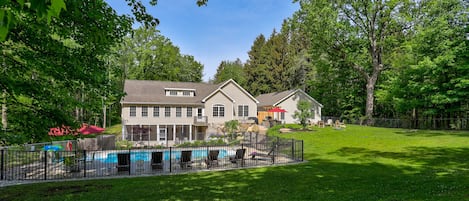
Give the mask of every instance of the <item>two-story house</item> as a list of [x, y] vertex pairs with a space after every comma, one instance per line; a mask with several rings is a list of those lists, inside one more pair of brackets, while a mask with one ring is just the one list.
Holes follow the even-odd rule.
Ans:
[[175, 143], [183, 141], [206, 140], [211, 132], [222, 126], [226, 121], [233, 120], [246, 120], [250, 117], [256, 117], [258, 101], [249, 93], [233, 80], [229, 80], [219, 84], [194, 83], [184, 82], [152, 81], [144, 80], [126, 80], [124, 86], [124, 91], [126, 94], [121, 101], [122, 111], [123, 139], [138, 142], [143, 142], [148, 145], [172, 145]]

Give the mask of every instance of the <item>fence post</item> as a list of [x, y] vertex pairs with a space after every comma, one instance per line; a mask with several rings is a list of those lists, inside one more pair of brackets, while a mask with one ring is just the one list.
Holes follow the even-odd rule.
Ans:
[[47, 155], [48, 151], [44, 151], [44, 160], [45, 158], [44, 163], [44, 180], [47, 180], [47, 162], [48, 160]]
[[296, 160], [295, 155], [295, 143], [294, 139], [291, 139], [291, 143], [292, 157], [295, 161]]
[[86, 150], [83, 150], [83, 159], [82, 163], [83, 161], [84, 172], [84, 176], [86, 179], [86, 173], [87, 169], [86, 165], [87, 155]]
[[172, 147], [169, 147], [169, 170], [171, 174], [172, 171]]
[[[243, 154], [241, 161], [241, 167], [244, 167], [244, 156]], [[244, 149], [243, 143], [241, 143], [241, 149]]]
[[304, 161], [304, 142], [305, 141], [301, 140], [301, 148], [302, 146], [301, 151], [301, 161]]
[[129, 163], [128, 174], [131, 175], [131, 169], [132, 165], [130, 164], [132, 164], [131, 157], [131, 149], [129, 149], [129, 153], [128, 151], [129, 155], [128, 156], [129, 158], [128, 159]]
[[2, 149], [1, 152], [1, 160], [0, 164], [1, 162], [0, 166], [1, 164], [0, 171], [0, 180], [3, 180], [4, 178], [4, 164], [5, 166], [4, 161], [4, 149]]

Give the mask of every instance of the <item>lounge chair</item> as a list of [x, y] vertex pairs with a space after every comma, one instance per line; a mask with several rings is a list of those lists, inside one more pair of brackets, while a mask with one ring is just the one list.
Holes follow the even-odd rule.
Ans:
[[181, 151], [181, 155], [179, 163], [180, 163], [180, 167], [183, 168], [190, 168], [192, 163], [194, 162], [191, 160], [192, 152], [191, 150], [187, 150], [185, 151]]
[[116, 167], [117, 167], [118, 172], [121, 171], [130, 171], [130, 153], [118, 153], [117, 155], [118, 163]]
[[211, 150], [208, 152], [208, 156], [206, 160], [205, 159], [206, 166], [207, 164], [207, 168], [210, 168], [214, 166], [214, 165], [218, 165], [218, 160], [219, 150]]
[[329, 126], [333, 127], [334, 126], [333, 121], [332, 119], [328, 119], [326, 124], [324, 125]]
[[236, 151], [236, 155], [234, 157], [230, 157], [230, 162], [234, 164], [241, 164], [241, 166], [244, 166], [244, 157], [246, 149], [237, 149]]
[[158, 169], [163, 169], [163, 152], [152, 152], [151, 165], [153, 170]]
[[270, 159], [273, 165], [275, 158], [275, 150], [277, 146], [274, 142], [274, 144], [266, 155], [265, 153], [254, 152], [250, 154], [252, 160], [263, 160]]

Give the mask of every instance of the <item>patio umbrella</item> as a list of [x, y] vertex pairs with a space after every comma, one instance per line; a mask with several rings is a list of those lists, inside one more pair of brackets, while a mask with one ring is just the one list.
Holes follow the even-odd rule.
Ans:
[[269, 110], [268, 111], [268, 112], [279, 113], [283, 113], [287, 112], [287, 111], [278, 107], [274, 107], [276, 108], [273, 108]]
[[90, 125], [84, 124], [83, 125], [79, 130], [80, 133], [84, 135], [100, 133], [104, 131], [105, 129], [94, 125]]

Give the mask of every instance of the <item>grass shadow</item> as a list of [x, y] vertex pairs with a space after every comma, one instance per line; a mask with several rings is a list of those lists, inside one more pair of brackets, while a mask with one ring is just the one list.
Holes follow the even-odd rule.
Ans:
[[448, 135], [452, 136], [465, 137], [469, 137], [469, 133], [466, 131], [446, 131], [448, 130], [443, 131], [427, 130], [422, 130], [413, 129], [409, 130], [406, 130], [394, 132], [395, 134], [399, 134], [412, 137], [427, 137], [444, 136], [448, 136]]

